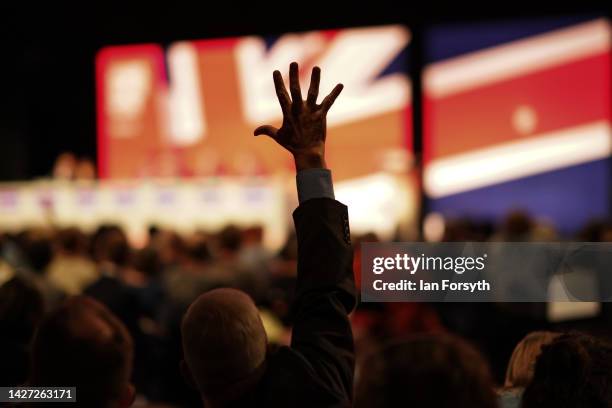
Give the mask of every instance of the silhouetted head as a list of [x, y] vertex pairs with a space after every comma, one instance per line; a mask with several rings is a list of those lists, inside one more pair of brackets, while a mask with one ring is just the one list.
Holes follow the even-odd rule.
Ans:
[[44, 309], [44, 304], [42, 296], [37, 288], [20, 278], [14, 277], [0, 286], [0, 361], [2, 361], [2, 369], [0, 369], [0, 383], [7, 386], [23, 384], [28, 378], [29, 369], [28, 365], [29, 357], [29, 348], [35, 329], [43, 317]]
[[582, 333], [572, 333], [557, 337], [548, 345], [544, 346], [535, 366], [533, 378], [524, 391], [522, 407], [528, 408], [537, 407], [571, 407], [575, 408], [600, 407], [612, 407], [612, 345], [608, 342]]
[[57, 235], [57, 243], [59, 247], [64, 253], [72, 255], [83, 255], [87, 250], [88, 244], [88, 240], [86, 235], [79, 229], [74, 227], [71, 227], [60, 230]]
[[93, 260], [97, 262], [110, 262], [118, 266], [125, 266], [128, 261], [130, 253], [130, 248], [126, 234], [120, 227], [113, 225], [101, 225], [93, 235], [91, 240], [92, 256]]
[[20, 238], [20, 243], [25, 257], [32, 270], [37, 273], [44, 273], [53, 256], [53, 249], [51, 236], [47, 231], [39, 229], [33, 229], [25, 232]]
[[92, 408], [129, 407], [134, 400], [134, 389], [130, 382], [132, 367], [133, 345], [132, 338], [125, 327], [105, 306], [89, 297], [79, 296], [68, 300], [50, 314], [41, 324], [34, 338], [32, 353], [32, 371], [30, 384], [34, 386], [76, 386], [77, 406]]
[[0, 331], [4, 340], [9, 340], [22, 344], [27, 344], [30, 342], [36, 327], [42, 318], [44, 313], [44, 303], [42, 295], [33, 285], [18, 277], [14, 277], [0, 286]]
[[197, 387], [204, 399], [210, 402], [225, 400], [237, 397], [255, 384], [263, 372], [267, 346], [267, 339], [258, 310], [250, 297], [243, 292], [235, 289], [222, 288], [210, 291], [200, 296], [189, 308], [182, 321], [182, 340], [185, 360], [183, 366], [186, 375], [192, 379], [193, 385]]
[[507, 240], [523, 240], [527, 238], [533, 227], [533, 221], [527, 212], [520, 210], [514, 210], [507, 214], [503, 222], [502, 229], [503, 233]]
[[535, 363], [541, 352], [543, 346], [552, 342], [560, 334], [546, 331], [537, 331], [528, 334], [518, 343], [513, 352], [507, 368], [504, 387], [509, 388], [523, 388], [532, 380]]
[[240, 250], [243, 244], [242, 231], [237, 227], [231, 225], [224, 228], [219, 232], [218, 236], [218, 240], [219, 248], [223, 251], [230, 253], [234, 253]]
[[201, 238], [197, 238], [188, 244], [186, 249], [189, 259], [194, 262], [205, 263], [212, 261], [213, 257], [208, 244], [205, 239]]
[[481, 355], [472, 347], [464, 341], [456, 337], [448, 335], [424, 335], [389, 344], [367, 358], [360, 370], [356, 396], [356, 407], [381, 408], [393, 407], [480, 408], [497, 407], [497, 401], [488, 367]]

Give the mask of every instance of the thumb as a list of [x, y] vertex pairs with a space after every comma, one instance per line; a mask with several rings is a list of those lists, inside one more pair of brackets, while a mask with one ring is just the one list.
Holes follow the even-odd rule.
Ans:
[[258, 126], [254, 131], [254, 135], [256, 136], [263, 135], [261, 134], [267, 135], [275, 139], [278, 131], [278, 129], [272, 126], [268, 125]]

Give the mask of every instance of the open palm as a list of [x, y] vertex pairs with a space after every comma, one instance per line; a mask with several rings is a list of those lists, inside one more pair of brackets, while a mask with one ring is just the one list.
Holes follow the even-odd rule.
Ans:
[[289, 77], [291, 98], [286, 90], [281, 74], [278, 70], [273, 72], [273, 76], [276, 92], [283, 114], [283, 121], [280, 129], [269, 125], [260, 126], [253, 132], [256, 136], [264, 134], [269, 136], [286, 149], [293, 154], [298, 170], [314, 167], [325, 167], [324, 159], [326, 131], [326, 115], [343, 88], [343, 84], [338, 84], [320, 104], [316, 103], [319, 91], [320, 75], [320, 67], [313, 67], [307, 99], [303, 101], [299, 83], [298, 64], [294, 62], [290, 64], [290, 73]]

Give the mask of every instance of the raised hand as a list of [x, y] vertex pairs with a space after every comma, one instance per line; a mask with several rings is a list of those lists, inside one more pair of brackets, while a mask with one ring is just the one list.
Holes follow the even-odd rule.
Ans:
[[291, 99], [286, 89], [281, 74], [278, 70], [274, 71], [273, 76], [276, 92], [283, 114], [283, 121], [280, 129], [269, 125], [259, 126], [254, 132], [255, 136], [264, 134], [269, 136], [286, 149], [293, 154], [297, 171], [312, 168], [325, 168], [326, 115], [343, 88], [342, 84], [336, 85], [329, 95], [324, 98], [320, 105], [316, 103], [319, 91], [320, 75], [320, 67], [313, 67], [310, 84], [306, 101], [302, 100], [302, 96], [299, 83], [298, 64], [294, 61], [290, 66], [289, 78]]

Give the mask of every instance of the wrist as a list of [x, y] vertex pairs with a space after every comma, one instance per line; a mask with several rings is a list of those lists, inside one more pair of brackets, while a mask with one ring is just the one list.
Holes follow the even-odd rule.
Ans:
[[296, 170], [298, 172], [303, 170], [320, 168], [321, 169], [326, 169], [327, 167], [324, 156], [323, 152], [309, 152], [305, 153], [294, 153], [294, 159]]

